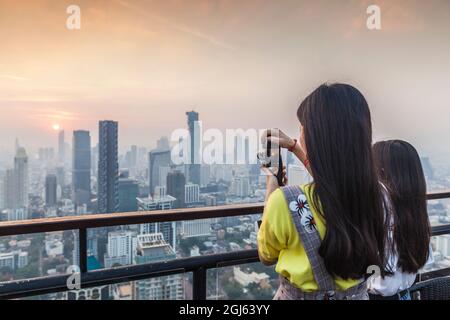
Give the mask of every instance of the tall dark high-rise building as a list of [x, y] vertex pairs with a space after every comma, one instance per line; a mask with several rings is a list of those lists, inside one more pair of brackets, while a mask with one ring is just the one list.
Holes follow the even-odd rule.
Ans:
[[119, 193], [118, 189], [119, 181], [118, 146], [118, 122], [112, 121], [99, 121], [99, 149], [98, 172], [98, 209], [99, 213], [111, 213], [118, 212], [119, 206]]
[[162, 182], [160, 178], [160, 169], [164, 167], [170, 167], [172, 162], [171, 161], [171, 154], [170, 150], [161, 150], [155, 149], [157, 150], [152, 150], [149, 154], [149, 191], [150, 195], [153, 195], [156, 186], [162, 186]]
[[178, 170], [174, 170], [173, 172], [169, 172], [167, 176], [167, 194], [177, 199], [174, 203], [174, 208], [185, 208], [185, 189], [186, 181], [185, 176], [182, 172]]
[[89, 131], [78, 130], [73, 132], [72, 178], [72, 192], [74, 204], [79, 205], [87, 204], [90, 202], [91, 192], [91, 184], [90, 180], [91, 172], [91, 139]]
[[132, 212], [138, 210], [137, 198], [139, 193], [139, 186], [137, 181], [127, 177], [119, 178], [119, 212]]
[[49, 206], [55, 206], [57, 203], [57, 184], [58, 186], [57, 180], [57, 176], [54, 174], [49, 174], [46, 176], [45, 183], [45, 197], [46, 205]]
[[201, 162], [200, 145], [200, 135], [199, 114], [194, 111], [189, 111], [191, 112], [186, 112], [190, 137], [190, 147], [189, 151], [190, 165], [188, 166], [189, 170], [189, 175], [188, 180], [195, 184], [200, 184], [200, 166]]

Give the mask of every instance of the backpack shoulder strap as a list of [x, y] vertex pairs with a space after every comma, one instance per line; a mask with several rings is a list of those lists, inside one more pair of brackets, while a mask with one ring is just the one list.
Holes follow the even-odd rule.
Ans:
[[321, 243], [321, 239], [312, 213], [305, 194], [299, 186], [287, 186], [281, 188], [282, 191], [286, 199], [290, 213], [307, 255], [309, 261], [312, 267], [314, 277], [318, 285], [319, 291], [335, 291], [335, 282], [326, 269], [323, 258], [319, 254], [319, 250]]

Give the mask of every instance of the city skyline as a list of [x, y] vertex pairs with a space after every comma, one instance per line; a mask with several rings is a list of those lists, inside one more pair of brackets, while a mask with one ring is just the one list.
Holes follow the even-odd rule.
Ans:
[[[158, 139], [156, 148], [149, 151], [133, 146], [120, 158], [117, 145], [121, 134], [120, 121], [102, 120], [97, 123], [100, 132], [98, 146], [92, 147], [90, 131], [78, 130], [73, 132], [72, 165], [53, 149], [43, 148], [35, 161], [28, 161], [27, 151], [16, 141], [15, 170], [1, 171], [0, 196], [0, 221], [13, 221], [39, 218], [66, 217], [76, 215], [139, 211], [144, 214], [150, 211], [255, 203], [262, 203], [265, 197], [265, 178], [260, 175], [258, 167], [248, 162], [244, 164], [194, 165], [190, 164], [176, 165], [171, 163], [168, 140], [164, 137]], [[251, 250], [257, 247], [258, 220], [262, 217], [258, 214], [187, 221], [166, 221], [116, 227], [88, 229], [86, 235], [86, 262], [88, 271], [170, 260], [233, 251]], [[0, 236], [0, 281], [24, 279], [47, 275], [59, 275], [80, 262], [80, 247], [74, 244], [80, 240], [78, 232], [22, 235], [18, 239]], [[190, 280], [181, 273], [175, 275], [82, 289], [47, 295], [43, 299], [184, 299], [189, 297]], [[230, 271], [221, 271], [221, 287], [214, 290], [208, 289], [208, 298], [219, 294], [232, 299], [240, 297], [271, 297], [278, 278], [273, 270], [263, 270], [257, 266], [235, 267]], [[450, 236], [433, 239], [433, 261], [424, 268], [428, 271], [447, 268]], [[450, 220], [448, 214], [450, 207], [445, 200], [430, 200], [427, 207], [432, 226], [447, 224]], [[292, 157], [285, 157], [290, 184], [300, 185], [311, 182], [311, 178], [304, 167]], [[432, 186], [448, 187], [450, 172], [435, 174], [430, 159], [426, 158], [422, 162], [427, 181]], [[193, 146], [198, 145], [199, 136], [195, 134], [196, 121], [202, 118], [198, 113], [186, 112], [185, 129], [193, 134], [189, 140]], [[8, 209], [8, 189], [12, 177], [12, 191], [21, 190], [13, 202], [22, 202]], [[65, 134], [55, 129], [59, 150], [66, 150]], [[238, 140], [247, 152], [249, 139], [235, 139], [235, 153], [239, 151]], [[65, 171], [72, 172], [71, 181], [65, 178]], [[264, 290], [254, 289], [255, 284], [264, 285]], [[193, 169], [199, 168], [199, 176], [191, 174]], [[29, 203], [24, 203], [24, 195], [29, 195]]]
[[[327, 241], [325, 263], [330, 270], [351, 256], [352, 241], [362, 235], [369, 240], [394, 231], [399, 256], [396, 267], [372, 249], [366, 262], [384, 260], [397, 274], [416, 282], [408, 291], [404, 280], [397, 296], [423, 300], [446, 294], [445, 290], [436, 290], [450, 269], [450, 149], [444, 138], [450, 136], [450, 79], [450, 0], [184, 0], [0, 0], [0, 230], [0, 298], [40, 300], [188, 300], [178, 315], [189, 309], [192, 300], [228, 300], [256, 301], [285, 295], [278, 271], [302, 291], [310, 291], [314, 278], [306, 268], [295, 270], [280, 260], [283, 256], [302, 262], [313, 261], [302, 227], [295, 220], [304, 248], [294, 248], [297, 238], [283, 233], [294, 231], [283, 219], [267, 219], [269, 210], [278, 215], [291, 212], [310, 228], [331, 235], [345, 235], [349, 248], [346, 259], [336, 260], [330, 249], [341, 241]], [[365, 205], [355, 200], [366, 178], [350, 167], [336, 175], [337, 164], [351, 152], [345, 148], [328, 162], [313, 156], [316, 141], [327, 148], [320, 134], [309, 136], [313, 130], [306, 130], [306, 158], [289, 142], [290, 150], [280, 149], [286, 171], [286, 186], [300, 186], [306, 197], [296, 195], [281, 206], [258, 156], [266, 148], [260, 139], [267, 128], [279, 128], [303, 146], [297, 110], [301, 102], [322, 83], [347, 83], [359, 89], [367, 100], [371, 113], [373, 141], [397, 139], [409, 141], [420, 155], [404, 172], [396, 169], [407, 152], [399, 149], [400, 159], [393, 152], [390, 173], [383, 161], [375, 161], [383, 185], [396, 187], [364, 192], [365, 200], [374, 202], [383, 193], [384, 210], [400, 224], [414, 212], [420, 227], [430, 225], [409, 238], [401, 235], [405, 226], [378, 226], [375, 220], [355, 234], [354, 225], [368, 214], [357, 210]], [[352, 270], [340, 270], [350, 275], [328, 288], [315, 276], [322, 298], [332, 298], [335, 291], [357, 298], [364, 288], [359, 285], [342, 292], [356, 278], [364, 277], [361, 262]], [[336, 116], [333, 121], [342, 128], [341, 139], [357, 129], [358, 123]], [[226, 312], [235, 316], [250, 315], [251, 303], [241, 306], [237, 302]], [[336, 192], [326, 186], [339, 175], [345, 188]], [[266, 265], [277, 257], [271, 251], [265, 259], [264, 247], [281, 254], [276, 267]], [[327, 96], [322, 105], [333, 108], [341, 97]], [[323, 221], [344, 208], [341, 221]], [[315, 206], [319, 202], [337, 205], [339, 211]], [[278, 153], [267, 152], [272, 168]], [[421, 256], [412, 258], [409, 242]], [[205, 315], [201, 306], [190, 314]], [[405, 252], [412, 260], [412, 267], [403, 257]], [[400, 211], [408, 209], [407, 199], [416, 210]], [[422, 188], [421, 162], [426, 190]], [[410, 197], [424, 190], [426, 195]], [[324, 122], [316, 119], [319, 130]]]

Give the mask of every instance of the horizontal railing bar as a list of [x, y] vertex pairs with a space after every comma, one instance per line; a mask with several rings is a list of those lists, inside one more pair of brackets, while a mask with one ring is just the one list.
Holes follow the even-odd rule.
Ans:
[[24, 220], [16, 221], [0, 222], [0, 236], [5, 236], [36, 233], [70, 230], [88, 228], [95, 228], [117, 226], [159, 222], [181, 221], [214, 218], [228, 217], [263, 213], [263, 204], [257, 204], [246, 204], [206, 207], [187, 209], [180, 209], [153, 211], [143, 211], [123, 213], [101, 214], [47, 218]]
[[427, 194], [427, 198], [428, 200], [432, 200], [449, 199], [450, 197], [450, 191], [444, 191], [440, 192], [435, 192], [429, 193]]
[[439, 236], [446, 235], [450, 234], [450, 224], [446, 224], [444, 225], [440, 225], [432, 226], [432, 236]]
[[435, 278], [441, 277], [448, 276], [450, 275], [450, 268], [443, 268], [445, 269], [440, 269], [431, 271], [418, 275], [418, 279], [419, 278], [421, 282]]
[[[187, 272], [193, 272], [201, 268], [206, 269], [211, 269], [221, 267], [223, 263], [238, 265], [248, 263], [259, 262], [257, 250], [245, 250], [218, 254], [184, 258], [158, 262], [91, 271], [80, 275], [81, 279], [81, 288], [87, 288], [152, 278]], [[68, 291], [67, 285], [67, 281], [71, 274], [51, 276], [5, 282], [0, 284], [0, 299], [13, 299], [57, 292]]]
[[[5, 236], [36, 233], [70, 230], [88, 228], [95, 228], [137, 224], [159, 222], [182, 221], [237, 216], [244, 215], [259, 214], [263, 212], [264, 206], [263, 202], [253, 204], [243, 204], [220, 206], [183, 209], [178, 209], [158, 211], [143, 211], [123, 213], [97, 214], [36, 219], [0, 222], [0, 236]], [[450, 192], [441, 192], [439, 193], [431, 193], [426, 196], [430, 200], [443, 199], [450, 198]]]
[[[233, 252], [177, 259], [167, 261], [137, 265], [126, 266], [114, 268], [90, 271], [81, 275], [81, 283], [83, 288], [133, 281], [163, 276], [180, 273], [180, 269], [186, 272], [192, 272], [201, 267], [208, 269], [242, 264], [255, 262], [259, 262], [257, 250], [245, 250]], [[67, 280], [70, 275], [61, 275], [59, 276], [48, 276], [0, 283], [0, 299], [12, 299], [56, 292], [67, 291]], [[433, 236], [446, 234], [450, 234], [450, 225], [434, 226], [432, 232]], [[423, 274], [421, 278], [427, 278], [427, 275], [440, 274], [444, 271], [437, 271]]]

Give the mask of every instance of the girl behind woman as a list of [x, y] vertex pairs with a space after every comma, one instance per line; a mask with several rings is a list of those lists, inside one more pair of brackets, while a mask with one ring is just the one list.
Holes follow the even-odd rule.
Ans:
[[[302, 102], [297, 113], [301, 130], [300, 143], [282, 133], [273, 142], [291, 151], [303, 162], [310, 172], [314, 180], [312, 184], [299, 186], [294, 189], [279, 188], [275, 177], [267, 175], [268, 200], [264, 211], [262, 224], [258, 236], [258, 249], [261, 261], [267, 264], [276, 264], [276, 271], [280, 274], [281, 284], [275, 299], [367, 299], [367, 289], [364, 279], [368, 267], [372, 265], [380, 266], [382, 275], [384, 275], [384, 253], [386, 236], [385, 219], [380, 188], [372, 152], [372, 128], [369, 107], [363, 95], [355, 88], [349, 85], [339, 84], [330, 85], [324, 84], [317, 89]], [[316, 237], [305, 239], [299, 230], [308, 236]], [[297, 192], [293, 200], [288, 197]]]
[[398, 140], [377, 142], [374, 146], [375, 162], [380, 180], [386, 188], [389, 195], [388, 208], [388, 218], [390, 225], [388, 239], [389, 268], [392, 274], [384, 278], [380, 277], [372, 277], [369, 283], [369, 290], [372, 299], [386, 299], [405, 300], [410, 299], [408, 290], [414, 282], [418, 272], [426, 263], [429, 256], [430, 238], [431, 231], [427, 212], [426, 193], [426, 183], [419, 156], [415, 148], [407, 142]]

